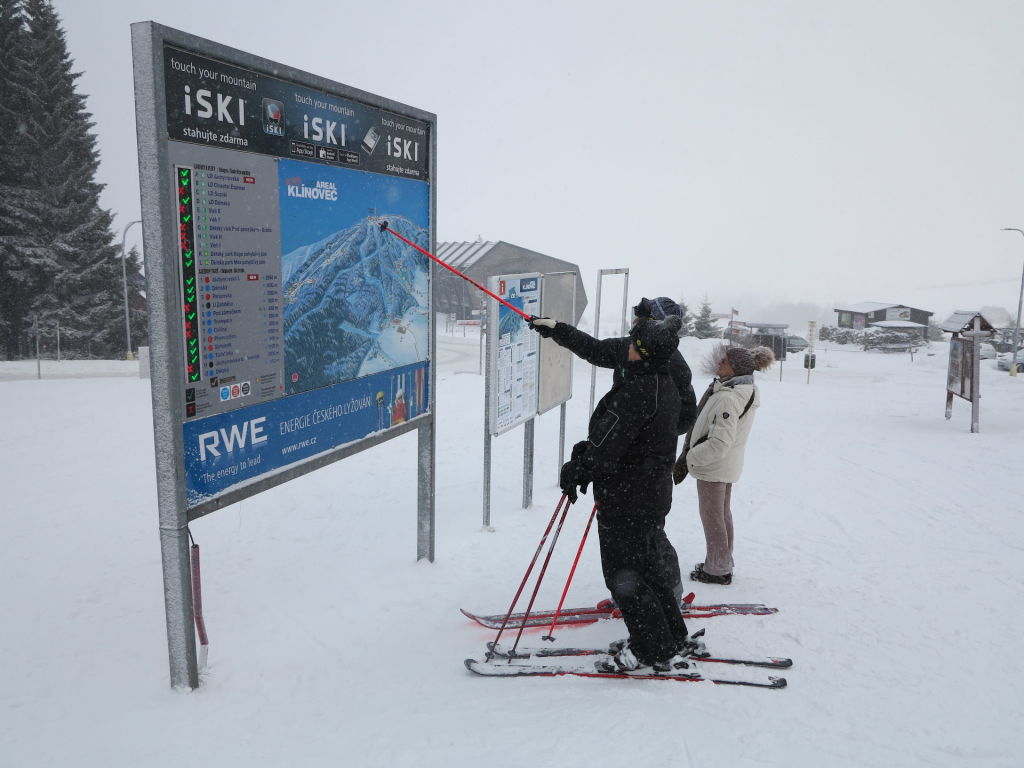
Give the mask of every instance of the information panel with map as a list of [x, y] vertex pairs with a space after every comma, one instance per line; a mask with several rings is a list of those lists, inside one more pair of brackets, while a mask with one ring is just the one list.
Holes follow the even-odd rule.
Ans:
[[[538, 413], [538, 388], [540, 336], [530, 330], [522, 316], [505, 305], [491, 300], [488, 327], [494, 349], [489, 377], [492, 388], [488, 418], [491, 435], [501, 434], [533, 418]], [[539, 315], [541, 303], [541, 273], [536, 273], [492, 276], [489, 281], [489, 289], [510, 305], [529, 315]]]
[[379, 226], [386, 219], [391, 229], [428, 250], [431, 246], [431, 123], [269, 74], [165, 43], [163, 52], [166, 111], [167, 183], [174, 205], [176, 286], [180, 289], [181, 395], [186, 504], [192, 508], [236, 486], [410, 420], [429, 410], [430, 270], [427, 258]]

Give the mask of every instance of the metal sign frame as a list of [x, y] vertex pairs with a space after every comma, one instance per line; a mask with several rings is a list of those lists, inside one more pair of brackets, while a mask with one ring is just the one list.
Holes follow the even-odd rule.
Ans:
[[[555, 469], [556, 483], [560, 476], [560, 470], [564, 462], [565, 450], [567, 403], [572, 397], [573, 383], [574, 356], [570, 351], [555, 344], [541, 344], [541, 357], [540, 390], [538, 406], [538, 416], [557, 405], [559, 409], [559, 437], [557, 465]], [[561, 271], [542, 275], [541, 316], [555, 318], [567, 309], [571, 312], [569, 316], [574, 322], [576, 317], [578, 272], [574, 271]], [[547, 408], [545, 398], [545, 380], [549, 373], [554, 374], [559, 361], [563, 361], [567, 370], [561, 383], [564, 389]], [[564, 307], [558, 300], [561, 296], [561, 292], [553, 289], [558, 282], [567, 277], [571, 277], [571, 302], [568, 308]]]
[[[621, 336], [626, 336], [629, 330], [628, 321], [628, 300], [629, 268], [615, 268], [613, 269], [602, 269], [598, 270], [595, 308], [594, 337], [600, 339], [601, 300], [603, 280], [606, 275], [624, 274], [621, 328]], [[589, 404], [588, 415], [594, 412], [597, 370], [597, 366], [592, 366], [591, 373]]]
[[[503, 314], [510, 323], [523, 323], [520, 316], [506, 309], [495, 300], [488, 298], [486, 308], [486, 360], [485, 367], [484, 436], [483, 529], [491, 530], [490, 514], [492, 438], [509, 431], [520, 425], [524, 425], [524, 459], [522, 507], [526, 510], [532, 503], [534, 444], [534, 428], [539, 394], [540, 354], [539, 337], [524, 328], [517, 328], [519, 333], [528, 333], [527, 339], [535, 348], [533, 392], [533, 405], [529, 413], [509, 423], [498, 426], [500, 402], [498, 387], [500, 383], [498, 352], [498, 341], [502, 331], [501, 319]], [[491, 276], [488, 281], [490, 290], [495, 294], [504, 295], [509, 281], [529, 285], [522, 309], [529, 314], [539, 314], [542, 298], [542, 274], [538, 272]]]
[[976, 316], [973, 322], [973, 329], [962, 333], [954, 333], [950, 342], [946, 389], [945, 420], [952, 419], [952, 405], [955, 395], [971, 402], [971, 433], [980, 433], [980, 379], [981, 343], [991, 337], [993, 333], [981, 329], [981, 319]]
[[[267, 78], [324, 94], [429, 125], [425, 143], [429, 156], [429, 247], [434, 250], [436, 223], [436, 115], [152, 22], [140, 22], [131, 26], [151, 352], [153, 411], [159, 515], [171, 681], [172, 687], [198, 687], [198, 678], [187, 524], [194, 519], [414, 430], [418, 432], [418, 485], [417, 558], [434, 560], [435, 433], [434, 429], [436, 345], [433, 306], [433, 265], [428, 272], [428, 331], [426, 412], [405, 422], [324, 451], [191, 506], [186, 502], [184, 432], [186, 405], [183, 386], [186, 355], [181, 330], [181, 289], [176, 262], [180, 236], [174, 217], [178, 203], [172, 191], [166, 84], [165, 50], [168, 46]], [[229, 106], [217, 101], [217, 116]], [[212, 112], [213, 95], [205, 95]]]

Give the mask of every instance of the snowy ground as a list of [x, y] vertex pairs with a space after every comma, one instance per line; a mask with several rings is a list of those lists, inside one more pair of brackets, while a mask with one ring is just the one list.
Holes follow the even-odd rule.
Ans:
[[[169, 689], [147, 381], [134, 378], [133, 363], [61, 363], [37, 381], [35, 364], [0, 364], [3, 552], [3, 649], [0, 665], [0, 765], [7, 766], [527, 766], [1020, 766], [1024, 761], [1024, 610], [1024, 488], [1019, 474], [1024, 444], [1024, 377], [1011, 378], [983, 362], [981, 434], [969, 434], [970, 404], [957, 399], [952, 421], [943, 420], [946, 344], [933, 344], [931, 356], [884, 355], [822, 348], [810, 383], [795, 360], [758, 377], [763, 399], [734, 501], [738, 542], [733, 586], [694, 586], [699, 601], [765, 602], [781, 608], [776, 616], [705, 619], [711, 650], [793, 656], [788, 690], [766, 691], [697, 684], [576, 679], [490, 680], [469, 675], [461, 660], [480, 654], [491, 633], [467, 623], [457, 608], [496, 613], [506, 608], [556, 502], [557, 409], [538, 420], [535, 506], [521, 510], [522, 430], [495, 439], [494, 533], [481, 530], [483, 392], [474, 337], [438, 340], [437, 562], [416, 562], [415, 436], [404, 437], [204, 518], [191, 526], [203, 555], [204, 606], [212, 646], [200, 690], [186, 694]], [[685, 567], [704, 557], [693, 483], [687, 481], [677, 491], [668, 530]], [[585, 502], [572, 511], [539, 604], [555, 604], [589, 509]], [[604, 597], [595, 546], [588, 545], [568, 601], [584, 605]], [[568, 420], [569, 444], [584, 435], [590, 372], [579, 365]], [[560, 642], [583, 644], [619, 638], [623, 625], [611, 621], [558, 633]], [[696, 369], [707, 343], [685, 339], [683, 351]]]

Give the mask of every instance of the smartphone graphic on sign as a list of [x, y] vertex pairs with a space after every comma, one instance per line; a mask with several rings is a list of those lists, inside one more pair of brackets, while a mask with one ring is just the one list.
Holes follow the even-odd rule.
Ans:
[[380, 135], [374, 127], [370, 127], [362, 141], [362, 147], [368, 154], [372, 154], [380, 138]]

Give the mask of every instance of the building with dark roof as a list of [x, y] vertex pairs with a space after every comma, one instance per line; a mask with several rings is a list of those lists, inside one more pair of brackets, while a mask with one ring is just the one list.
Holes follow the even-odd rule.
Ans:
[[833, 309], [837, 314], [837, 327], [861, 330], [871, 326], [887, 328], [902, 328], [908, 330], [927, 328], [930, 318], [935, 313], [899, 304], [872, 302], [864, 302]]

